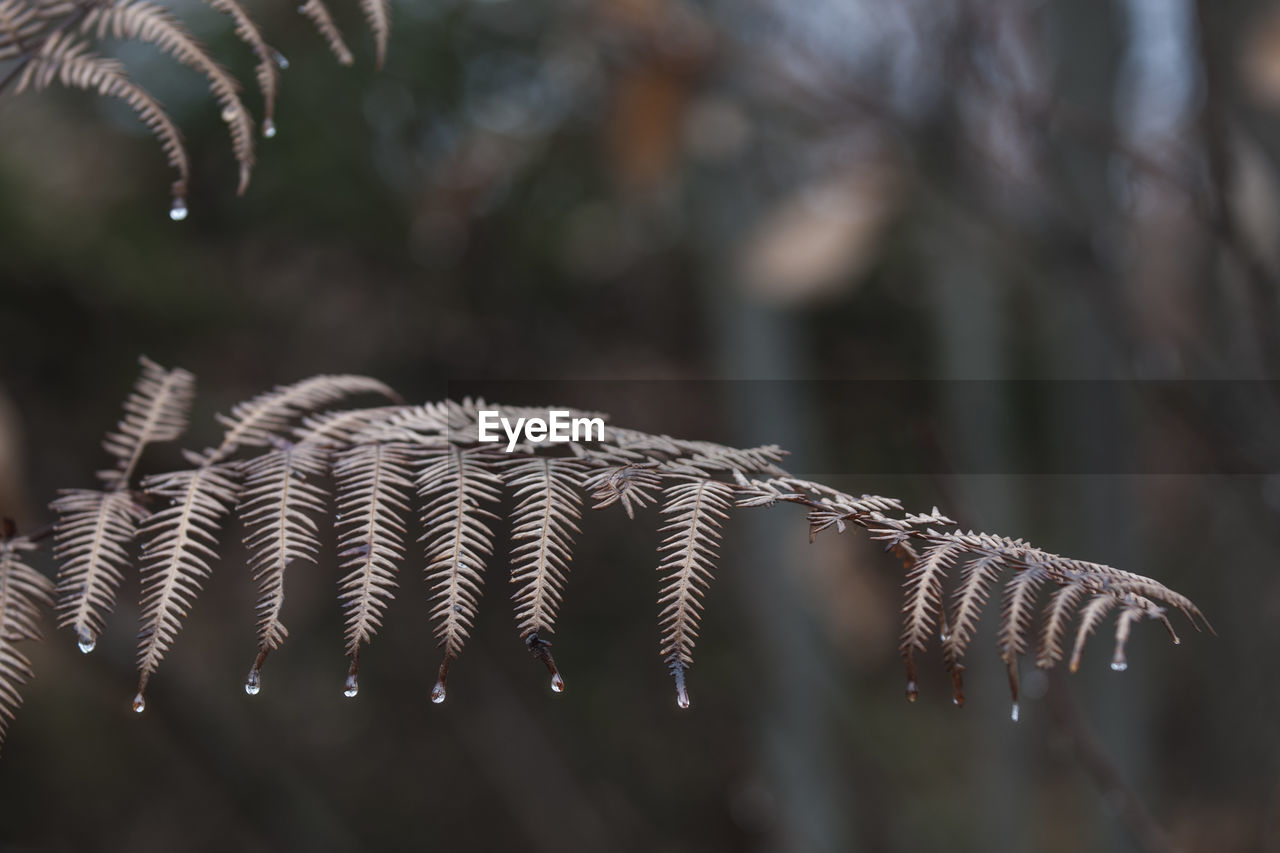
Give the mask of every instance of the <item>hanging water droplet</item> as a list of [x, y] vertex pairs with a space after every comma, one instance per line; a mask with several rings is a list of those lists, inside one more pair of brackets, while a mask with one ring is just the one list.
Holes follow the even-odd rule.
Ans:
[[905, 694], [908, 701], [914, 703], [918, 697], [918, 689], [916, 680], [912, 679], [907, 682]]
[[1123, 661], [1113, 661], [1111, 664], [1111, 668], [1113, 671], [1122, 672], [1127, 669], [1127, 662]]
[[359, 690], [357, 677], [354, 673], [350, 673], [346, 678], [343, 692], [345, 697], [350, 698], [355, 698], [358, 694]]
[[91, 653], [96, 648], [96, 638], [86, 630], [81, 630], [78, 635], [78, 647], [81, 652], [85, 654]]
[[682, 709], [688, 709], [691, 705], [690, 697], [684, 684], [680, 684], [677, 689], [677, 706]]
[[284, 70], [288, 69], [290, 64], [288, 59], [281, 53], [277, 51], [274, 55], [274, 60], [279, 69]]
[[274, 138], [277, 133], [276, 125], [272, 119], [269, 118], [264, 120], [262, 127], [262, 132], [264, 137], [270, 139]]
[[254, 696], [260, 692], [261, 686], [260, 671], [255, 667], [250, 670], [245, 680], [244, 688], [247, 695]]
[[145, 710], [146, 704], [145, 698], [141, 692], [140, 692], [135, 695], [132, 704], [132, 708], [134, 712], [141, 714]]
[[226, 106], [221, 113], [221, 119], [226, 123], [231, 123], [236, 119], [238, 111], [234, 106]]
[[948, 632], [943, 632], [939, 635], [942, 642], [948, 642], [951, 638], [951, 634]]
[[433, 687], [431, 691], [431, 701], [435, 704], [440, 704], [444, 702], [447, 696], [447, 690], [444, 682], [438, 680]]
[[188, 214], [188, 209], [184, 198], [180, 197], [174, 197], [169, 214], [172, 221], [181, 221], [186, 219]]
[[1011, 707], [1011, 720], [1018, 723], [1020, 715], [1020, 708], [1018, 703], [1014, 702]]
[[557, 693], [562, 693], [565, 689], [565, 682], [559, 672], [553, 674], [550, 682], [552, 690]]

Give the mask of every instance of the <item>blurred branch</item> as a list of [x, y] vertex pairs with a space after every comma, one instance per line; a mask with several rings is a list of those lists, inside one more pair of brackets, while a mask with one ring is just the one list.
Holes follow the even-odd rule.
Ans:
[[1086, 772], [1108, 806], [1114, 809], [1118, 818], [1126, 826], [1143, 853], [1170, 853], [1176, 849], [1148, 808], [1134, 790], [1126, 784], [1106, 749], [1080, 713], [1068, 689], [1064, 686], [1062, 674], [1050, 673], [1047, 703], [1053, 721], [1059, 732], [1068, 739], [1073, 757]]

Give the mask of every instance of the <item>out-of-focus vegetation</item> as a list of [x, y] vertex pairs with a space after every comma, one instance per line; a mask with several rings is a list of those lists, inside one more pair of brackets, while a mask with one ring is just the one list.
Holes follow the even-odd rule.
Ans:
[[[919, 703], [906, 704], [895, 650], [900, 579], [894, 562], [850, 536], [807, 545], [801, 519], [732, 519], [694, 670], [694, 709], [677, 713], [655, 644], [656, 517], [589, 519], [555, 642], [570, 689], [553, 697], [504, 613], [504, 562], [494, 559], [477, 631], [441, 708], [427, 701], [436, 663], [415, 571], [365, 658], [359, 700], [345, 701], [335, 566], [323, 565], [289, 595], [291, 638], [253, 701], [240, 689], [253, 647], [252, 589], [242, 553], [226, 553], [138, 719], [130, 711], [135, 582], [92, 658], [52, 629], [0, 764], [0, 836], [23, 850], [171, 849], [900, 850], [1270, 850], [1280, 845], [1280, 687], [1268, 675], [1280, 646], [1278, 376], [1280, 372], [1280, 5], [1271, 2], [902, 0], [605, 0], [601, 2], [406, 0], [397, 4], [387, 68], [376, 74], [353, 8], [342, 21], [358, 54], [355, 69], [339, 68], [290, 5], [253, 10], [288, 60], [273, 140], [263, 141], [249, 194], [239, 199], [218, 113], [197, 75], [129, 46], [130, 65], [184, 127], [196, 165], [188, 220], [170, 223], [164, 161], [129, 114], [79, 96], [0, 96], [0, 509], [28, 530], [46, 522], [56, 488], [89, 484], [140, 353], [196, 372], [203, 384], [192, 445], [213, 412], [268, 386], [323, 372], [367, 372], [416, 400], [474, 392], [611, 409], [628, 426], [740, 443], [775, 441], [796, 451], [791, 469], [941, 509], [965, 523], [1154, 576], [1196, 599], [1219, 631], [1169, 648], [1156, 625], [1136, 631], [1126, 674], [1110, 672], [1102, 642], [1074, 678], [1025, 683], [1022, 722], [1011, 724], [999, 660], [974, 652], [967, 708], [954, 710], [941, 666], [926, 667]], [[179, 10], [245, 80], [253, 61], [216, 16]]]

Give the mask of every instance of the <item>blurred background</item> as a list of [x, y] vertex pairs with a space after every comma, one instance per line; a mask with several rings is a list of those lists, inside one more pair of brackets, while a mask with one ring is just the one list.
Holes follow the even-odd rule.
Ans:
[[[28, 531], [47, 523], [56, 488], [90, 485], [141, 354], [195, 371], [202, 386], [189, 446], [214, 440], [212, 414], [273, 385], [324, 372], [369, 373], [416, 401], [471, 393], [609, 409], [623, 425], [738, 444], [776, 442], [793, 450], [791, 470], [850, 490], [899, 496], [918, 512], [936, 505], [963, 524], [1153, 576], [1196, 600], [1219, 634], [1197, 634], [1181, 620], [1179, 648], [1154, 624], [1135, 630], [1127, 673], [1109, 670], [1110, 632], [1096, 638], [1077, 676], [1025, 677], [1021, 721], [1013, 724], [989, 618], [969, 657], [969, 705], [957, 711], [936, 649], [925, 662], [920, 701], [908, 705], [896, 649], [902, 569], [872, 543], [848, 534], [808, 545], [802, 513], [785, 506], [732, 518], [691, 676], [692, 711], [680, 712], [656, 648], [656, 516], [588, 515], [554, 641], [570, 689], [555, 697], [511, 625], [500, 533], [483, 610], [441, 708], [427, 701], [438, 660], [416, 564], [409, 560], [384, 630], [362, 659], [361, 696], [346, 701], [335, 566], [294, 574], [285, 619], [292, 632], [251, 701], [241, 688], [254, 649], [252, 589], [240, 547], [231, 544], [154, 683], [145, 716], [131, 714], [136, 578], [126, 582], [112, 627], [89, 659], [51, 622], [0, 763], [0, 848], [19, 850], [524, 850], [551, 851], [1280, 850], [1280, 572], [1280, 330], [1280, 4], [1265, 0], [704, 0], [400, 0], [382, 73], [353, 3], [333, 6], [358, 60], [342, 69], [290, 4], [248, 3], [273, 45], [288, 56], [274, 139], [261, 141], [251, 189], [240, 199], [219, 113], [199, 77], [146, 47], [120, 44], [118, 54], [180, 122], [195, 160], [189, 219], [171, 223], [164, 158], [130, 113], [63, 91], [0, 97], [0, 510]], [[183, 0], [172, 6], [245, 82], [253, 59], [214, 12]], [[178, 464], [174, 448], [156, 448], [143, 468]]]

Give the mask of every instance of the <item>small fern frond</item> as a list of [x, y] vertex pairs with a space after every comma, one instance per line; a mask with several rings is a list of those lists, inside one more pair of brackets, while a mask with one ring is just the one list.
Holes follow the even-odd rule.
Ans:
[[285, 598], [285, 571], [298, 560], [316, 564], [320, 549], [317, 522], [312, 518], [325, 512], [327, 493], [321, 482], [327, 473], [327, 454], [316, 444], [302, 443], [271, 451], [252, 460], [243, 467], [245, 478], [238, 511], [246, 529], [244, 543], [250, 554], [250, 567], [260, 592], [256, 607], [258, 615], [258, 654], [245, 687], [256, 693], [259, 683], [259, 672], [267, 654], [280, 646], [288, 633], [280, 618]]
[[233, 154], [240, 168], [241, 193], [247, 183], [254, 161], [252, 118], [239, 96], [239, 84], [210, 54], [205, 47], [165, 8], [143, 0], [117, 0], [112, 4], [93, 8], [81, 24], [81, 32], [86, 34], [96, 28], [98, 39], [105, 38], [108, 33], [118, 39], [133, 40], [153, 44], [176, 60], [202, 74], [208, 82], [210, 91], [220, 108], [230, 136]]
[[1068, 629], [1071, 616], [1076, 610], [1083, 595], [1088, 591], [1088, 587], [1080, 581], [1074, 581], [1054, 591], [1043, 611], [1040, 649], [1037, 659], [1037, 666], [1046, 669], [1053, 667], [1064, 655], [1063, 641]]
[[216, 558], [217, 533], [222, 520], [236, 503], [238, 487], [230, 471], [220, 466], [205, 465], [200, 468], [150, 476], [142, 483], [149, 494], [171, 499], [169, 506], [154, 513], [145, 521], [140, 532], [146, 538], [142, 550], [142, 591], [138, 657], [139, 683], [133, 707], [140, 712], [145, 705], [146, 686], [172, 642], [211, 568], [208, 561]]
[[298, 7], [298, 11], [310, 21], [321, 36], [339, 63], [344, 66], [351, 66], [354, 62], [354, 58], [334, 21], [328, 8], [322, 0], [308, 0]]
[[413, 447], [401, 444], [365, 444], [339, 453], [333, 466], [337, 495], [337, 526], [340, 567], [348, 572], [340, 582], [339, 598], [346, 614], [345, 633], [350, 664], [345, 690], [347, 696], [356, 696], [357, 688], [359, 646], [370, 641], [380, 625], [386, 602], [394, 595], [398, 566], [404, 555], [405, 516], [409, 512], [408, 493], [412, 486]]
[[593, 499], [597, 501], [591, 509], [599, 510], [620, 502], [629, 519], [634, 519], [635, 509], [656, 502], [655, 492], [661, 485], [661, 475], [656, 471], [660, 463], [648, 462], [612, 466], [599, 470], [587, 477], [583, 485]]
[[379, 381], [365, 377], [350, 375], [322, 375], [287, 386], [279, 387], [233, 407], [229, 416], [219, 414], [217, 418], [227, 429], [220, 446], [204, 453], [209, 463], [216, 463], [225, 459], [240, 447], [267, 446], [286, 433], [290, 424], [305, 414], [352, 395], [365, 394], [379, 394], [394, 400], [399, 399], [395, 392]]
[[483, 519], [497, 517], [480, 504], [497, 502], [503, 482], [493, 471], [496, 459], [490, 450], [449, 445], [427, 452], [417, 481], [418, 493], [423, 504], [422, 515], [427, 561], [426, 572], [432, 600], [431, 618], [435, 623], [435, 633], [444, 652], [432, 698], [436, 704], [445, 700], [449, 665], [459, 654], [468, 636], [476, 611], [483, 584], [484, 561], [492, 552], [492, 532]]
[[106, 615], [113, 610], [117, 591], [125, 570], [131, 565], [130, 546], [136, 534], [138, 524], [148, 515], [128, 491], [64, 490], [50, 506], [59, 517], [55, 527], [54, 557], [60, 562], [57, 585], [59, 627], [70, 627], [75, 632], [80, 649], [87, 653], [92, 651], [104, 627]]
[[502, 471], [518, 503], [512, 514], [512, 539], [513, 543], [511, 581], [518, 586], [514, 596], [518, 631], [532, 652], [546, 665], [552, 676], [551, 686], [557, 693], [564, 690], [564, 682], [549, 651], [545, 635], [553, 632], [571, 556], [573, 535], [580, 532], [577, 522], [581, 519], [583, 466], [577, 460], [560, 458], [535, 458], [513, 462]]
[[51, 605], [52, 585], [48, 579], [25, 564], [21, 556], [36, 547], [26, 538], [7, 535], [0, 542], [0, 744], [3, 740], [8, 725], [21, 703], [19, 687], [32, 677], [30, 661], [18, 648], [19, 643], [42, 639], [38, 623], [40, 610]]
[[360, 0], [360, 7], [374, 37], [375, 43], [375, 66], [379, 71], [384, 67], [390, 30], [390, 5], [388, 0]]
[[24, 67], [17, 80], [15, 92], [20, 93], [29, 88], [36, 92], [46, 89], [56, 81], [69, 88], [77, 88], [124, 101], [159, 141], [169, 164], [179, 175], [172, 185], [175, 215], [179, 209], [185, 213], [185, 200], [188, 192], [190, 165], [187, 153], [178, 130], [162, 107], [143, 89], [130, 80], [120, 62], [90, 53], [87, 43], [77, 41], [69, 32], [56, 32], [46, 39]]
[[118, 470], [102, 475], [109, 488], [126, 489], [142, 453], [147, 444], [177, 440], [187, 430], [189, 413], [195, 391], [195, 376], [180, 368], [167, 370], [144, 357], [139, 360], [142, 370], [133, 391], [124, 404], [125, 415], [118, 426], [118, 432], [109, 433], [104, 441], [104, 449], [118, 460]]
[[914, 656], [917, 651], [923, 651], [926, 647], [942, 602], [942, 587], [947, 571], [962, 551], [960, 544], [948, 541], [942, 541], [926, 547], [916, 564], [908, 572], [905, 584], [904, 627], [900, 640], [900, 651], [906, 663], [908, 683], [906, 690], [908, 699], [914, 702], [917, 692]]
[[[209, 7], [227, 16], [232, 20], [236, 36], [253, 51], [256, 59], [255, 76], [263, 99], [264, 117], [262, 128], [264, 135], [270, 137], [275, 135], [274, 116], [279, 84], [279, 70], [276, 51], [268, 46], [258, 26], [238, 0], [203, 0]], [[246, 161], [237, 151], [237, 161], [240, 168], [237, 193], [243, 195], [247, 188], [253, 163], [252, 153]]]
[[721, 521], [726, 518], [734, 496], [733, 486], [715, 480], [695, 480], [677, 483], [665, 489], [662, 514], [672, 519], [659, 531], [668, 534], [659, 549], [664, 556], [657, 570], [663, 574], [659, 600], [662, 635], [661, 652], [674, 678], [679, 708], [687, 708], [690, 704], [684, 674], [692, 662], [692, 655], [698, 632], [703, 597], [709, 586], [718, 552]]
[[981, 554], [969, 560], [961, 569], [960, 583], [954, 594], [954, 607], [950, 623], [950, 632], [942, 635], [944, 659], [953, 681], [953, 700], [957, 706], [963, 706], [965, 699], [963, 684], [963, 657], [976, 630], [979, 617], [990, 593], [991, 586], [1004, 569], [1001, 555]]

